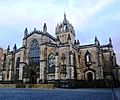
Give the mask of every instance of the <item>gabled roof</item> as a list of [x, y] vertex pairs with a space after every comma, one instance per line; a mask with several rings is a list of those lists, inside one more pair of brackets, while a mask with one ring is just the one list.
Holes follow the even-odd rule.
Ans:
[[78, 47], [81, 49], [93, 47], [95, 47], [95, 44], [87, 44], [89, 45], [84, 45]]
[[24, 40], [28, 38], [29, 37], [34, 34], [38, 34], [44, 36], [46, 36], [50, 38], [54, 41], [56, 41], [56, 38], [54, 37], [50, 34], [48, 32], [44, 33], [43, 32], [38, 30], [35, 30], [33, 31], [25, 37], [22, 39]]

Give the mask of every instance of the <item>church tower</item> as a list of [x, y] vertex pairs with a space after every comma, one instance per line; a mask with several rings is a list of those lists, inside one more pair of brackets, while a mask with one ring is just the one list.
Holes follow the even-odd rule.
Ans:
[[72, 25], [73, 24], [70, 24], [66, 17], [66, 13], [64, 13], [64, 18], [62, 23], [59, 24], [58, 23], [55, 31], [56, 37], [59, 37], [61, 43], [66, 43], [70, 40], [71, 43], [74, 44], [75, 36], [75, 31]]
[[[75, 56], [74, 55], [76, 51], [75, 51], [73, 47], [75, 39], [75, 32], [73, 27], [71, 23], [70, 24], [66, 17], [66, 13], [64, 13], [64, 18], [62, 22], [63, 23], [57, 24], [57, 26], [55, 32], [57, 39], [56, 37], [57, 42], [56, 40], [57, 44], [57, 47], [56, 52], [57, 50], [56, 61], [56, 68], [55, 79], [76, 79], [74, 78], [74, 74], [75, 64], [73, 63], [73, 59], [77, 59], [73, 57]], [[59, 64], [58, 62], [59, 60]]]

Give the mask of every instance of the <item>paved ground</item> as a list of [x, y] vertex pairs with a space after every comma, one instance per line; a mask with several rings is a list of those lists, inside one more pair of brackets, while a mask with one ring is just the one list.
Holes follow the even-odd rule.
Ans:
[[53, 89], [49, 90], [45, 89], [10, 89], [0, 88], [0, 100], [118, 100], [120, 96], [119, 95], [120, 91], [119, 91], [120, 89], [112, 89], [114, 90], [110, 89]]
[[117, 98], [117, 100], [120, 100], [120, 88], [115, 88], [113, 89]]

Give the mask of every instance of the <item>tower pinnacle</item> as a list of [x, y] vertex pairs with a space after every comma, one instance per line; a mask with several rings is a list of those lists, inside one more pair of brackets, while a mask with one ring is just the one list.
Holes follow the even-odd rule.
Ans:
[[44, 33], [48, 32], [47, 31], [47, 27], [46, 23], [44, 23], [43, 30]]
[[112, 41], [110, 37], [109, 40], [109, 46], [112, 47]]
[[66, 20], [66, 12], [64, 12], [64, 20]]
[[24, 35], [25, 38], [28, 34], [28, 30], [29, 29], [25, 28]]

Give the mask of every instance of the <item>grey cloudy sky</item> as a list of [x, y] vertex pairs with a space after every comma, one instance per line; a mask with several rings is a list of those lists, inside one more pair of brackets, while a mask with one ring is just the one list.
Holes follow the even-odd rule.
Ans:
[[64, 11], [65, 13], [66, 11], [68, 22], [72, 23], [75, 29], [76, 33], [76, 38], [80, 40], [81, 45], [92, 43], [94, 43], [94, 37], [97, 36], [101, 44], [107, 44], [108, 42], [109, 37], [111, 37], [113, 42], [113, 46], [115, 51], [117, 55], [117, 60], [120, 65], [120, 27], [120, 5], [120, 1], [118, 0], [3, 0], [1, 1], [0, 2], [0, 47], [4, 47], [2, 48], [6, 49], [8, 44], [9, 45], [10, 45], [12, 50], [14, 44], [16, 43], [19, 48], [22, 44], [22, 41], [24, 29], [27, 27], [30, 33], [35, 27], [39, 30], [42, 30], [43, 24], [45, 22], [47, 23], [48, 31], [48, 32], [54, 36], [55, 36], [54, 30], [55, 31], [56, 24], [63, 20]]

